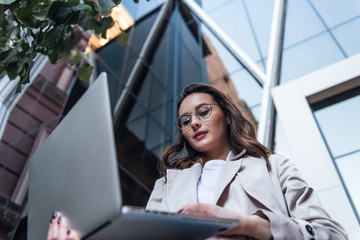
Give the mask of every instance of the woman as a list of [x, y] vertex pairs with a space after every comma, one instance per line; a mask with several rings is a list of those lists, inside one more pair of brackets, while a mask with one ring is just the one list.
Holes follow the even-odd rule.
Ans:
[[[251, 123], [244, 118], [240, 112], [221, 92], [210, 86], [203, 84], [192, 84], [185, 88], [179, 96], [177, 127], [179, 128], [178, 143], [168, 148], [162, 156], [159, 167], [162, 178], [157, 180], [147, 205], [147, 209], [213, 216], [224, 218], [238, 218], [241, 224], [234, 229], [227, 231], [224, 235], [234, 235], [237, 240], [246, 237], [264, 239], [348, 239], [345, 231], [337, 222], [333, 221], [322, 207], [312, 188], [308, 186], [292, 163], [287, 158], [273, 153], [258, 142], [255, 135], [255, 130]], [[60, 232], [71, 234], [59, 220], [59, 216], [55, 216], [50, 224], [49, 239], [56, 239]], [[183, 151], [185, 147], [187, 154], [182, 157], [178, 157]]]
[[[296, 168], [287, 158], [273, 153], [258, 142], [255, 135], [255, 130], [249, 121], [244, 118], [240, 112], [221, 92], [205, 84], [192, 84], [184, 89], [179, 96], [178, 109], [178, 117], [176, 124], [179, 129], [178, 142], [166, 150], [160, 162], [160, 171], [163, 177], [156, 181], [154, 188], [147, 205], [147, 209], [171, 211], [178, 211], [182, 213], [197, 214], [228, 218], [238, 218], [241, 224], [236, 228], [225, 233], [229, 235], [240, 235], [261, 239], [348, 239], [345, 231], [338, 223], [331, 219], [321, 205], [312, 188], [308, 186]], [[175, 158], [185, 149], [187, 153], [186, 157]]]

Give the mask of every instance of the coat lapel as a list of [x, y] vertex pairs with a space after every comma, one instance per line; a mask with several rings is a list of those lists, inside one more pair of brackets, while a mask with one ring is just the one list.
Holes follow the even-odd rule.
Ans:
[[192, 203], [197, 202], [197, 184], [201, 175], [202, 167], [200, 163], [196, 163], [190, 168], [185, 169], [181, 170], [169, 169], [167, 171], [167, 187], [166, 192], [167, 204], [170, 212], [174, 212], [178, 211], [188, 203]]
[[274, 211], [280, 211], [278, 204], [276, 193], [275, 194], [273, 183], [270, 176], [266, 166], [265, 160], [261, 158], [249, 157], [243, 159], [241, 169], [239, 175], [240, 182], [245, 192], [268, 209]]
[[220, 173], [215, 190], [215, 202], [219, 202], [218, 201], [221, 195], [227, 186], [232, 180], [241, 167], [242, 159], [234, 161], [226, 161], [226, 162], [223, 168]]
[[246, 154], [246, 150], [243, 150], [241, 153], [235, 156], [230, 152], [227, 158], [224, 166], [219, 175], [220, 176], [217, 182], [217, 184], [215, 190], [215, 202], [219, 202], [218, 201], [221, 196], [221, 195], [227, 186], [232, 180], [241, 167], [242, 159], [241, 157]]

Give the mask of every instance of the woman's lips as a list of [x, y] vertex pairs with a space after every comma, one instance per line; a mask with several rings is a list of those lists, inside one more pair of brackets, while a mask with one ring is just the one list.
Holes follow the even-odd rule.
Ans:
[[195, 134], [193, 138], [197, 140], [199, 140], [205, 137], [207, 133], [207, 131], [201, 131], [199, 132], [198, 132]]

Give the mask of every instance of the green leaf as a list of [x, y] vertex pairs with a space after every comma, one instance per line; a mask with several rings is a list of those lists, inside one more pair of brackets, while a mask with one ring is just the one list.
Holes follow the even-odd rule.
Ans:
[[17, 69], [18, 64], [15, 62], [11, 63], [9, 63], [6, 67], [5, 69], [9, 78], [12, 80], [16, 78], [18, 75], [18, 67]]
[[7, 65], [8, 61], [9, 63], [11, 58], [12, 59], [15, 55], [16, 57], [18, 50], [15, 48], [11, 48], [5, 51], [0, 53], [0, 65]]
[[72, 49], [75, 38], [74, 34], [72, 33], [69, 37], [62, 39], [59, 40], [58, 49], [58, 59], [69, 55], [71, 53], [71, 49]]
[[41, 21], [45, 21], [47, 18], [48, 9], [46, 8], [42, 9], [41, 9], [34, 13], [33, 12], [33, 17], [38, 20]]
[[101, 16], [108, 17], [110, 15], [112, 8], [116, 6], [113, 0], [87, 0], [94, 3], [95, 3], [97, 7], [99, 10]]
[[6, 21], [6, 17], [4, 11], [4, 6], [2, 5], [0, 5], [0, 24], [3, 25], [3, 22]]
[[0, 4], [2, 4], [7, 5], [12, 3], [16, 1], [17, 0], [0, 0]]
[[75, 65], [81, 62], [82, 58], [82, 57], [79, 51], [78, 52], [77, 50], [75, 55], [71, 55], [68, 59], [68, 63], [72, 66], [73, 65]]
[[93, 26], [93, 16], [92, 12], [91, 12], [85, 11], [87, 12], [81, 12], [78, 19], [78, 23], [84, 30], [88, 30], [93, 29], [92, 24]]
[[121, 34], [116, 37], [116, 39], [117, 43], [121, 46], [125, 46], [127, 44], [129, 37], [129, 36], [126, 32], [122, 32]]
[[80, 3], [79, 0], [69, 0], [66, 2], [54, 1], [50, 6], [47, 15], [47, 17], [57, 24], [62, 24], [67, 22], [70, 18], [74, 16], [74, 14], [78, 14], [82, 11], [91, 11], [92, 9], [89, 5]]
[[52, 64], [56, 64], [56, 63], [58, 59], [58, 49], [49, 49], [48, 51], [48, 55], [49, 59]]
[[107, 17], [109, 18], [102, 18], [99, 22], [95, 21], [94, 20], [93, 29], [94, 29], [96, 34], [101, 34], [101, 37], [106, 39], [106, 30], [114, 25], [114, 23], [111, 17]]
[[0, 37], [0, 48], [3, 48], [7, 46], [8, 38], [6, 37]]
[[112, 8], [116, 6], [114, 2], [111, 0], [97, 0], [99, 1], [100, 11], [101, 15], [105, 17], [108, 17], [110, 15]]
[[78, 72], [78, 78], [82, 81], [86, 83], [89, 83], [89, 80], [90, 78], [94, 67], [90, 66], [86, 66], [88, 67], [83, 67], [79, 68], [77, 74]]
[[51, 43], [58, 40], [61, 35], [63, 31], [66, 26], [60, 25], [62, 26], [56, 26], [54, 27], [45, 34], [46, 43]]
[[121, 0], [114, 0], [114, 2], [116, 6], [120, 4], [121, 2]]
[[24, 70], [22, 75], [19, 77], [21, 77], [16, 89], [16, 93], [17, 93], [21, 92], [23, 84], [24, 86], [25, 84], [30, 82], [30, 69], [31, 67], [27, 64], [24, 65]]

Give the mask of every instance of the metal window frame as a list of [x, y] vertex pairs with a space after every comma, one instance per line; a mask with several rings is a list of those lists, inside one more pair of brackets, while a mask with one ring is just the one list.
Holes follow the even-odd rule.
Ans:
[[217, 25], [201, 8], [194, 0], [182, 0], [190, 9], [217, 38], [224, 46], [254, 78], [263, 88], [263, 92], [261, 110], [259, 125], [257, 135], [258, 140], [264, 145], [269, 148], [273, 148], [273, 143], [275, 124], [275, 111], [270, 92], [271, 89], [279, 83], [282, 50], [286, 7], [286, 0], [275, 0], [274, 5], [270, 40], [268, 54], [268, 58], [266, 66], [266, 75], [256, 64], [234, 41], [225, 33]]
[[286, 7], [286, 0], [275, 0], [274, 4], [273, 15], [270, 39], [269, 47], [268, 52], [268, 57], [266, 67], [266, 79], [265, 83], [263, 87], [263, 93], [261, 105], [260, 118], [257, 134], [257, 139], [265, 146], [272, 149], [274, 142], [274, 136], [276, 120], [275, 115], [275, 109], [271, 94], [270, 93], [271, 89], [279, 84], [280, 77], [281, 63], [282, 52], [284, 32], [285, 21]]
[[264, 85], [266, 77], [264, 73], [248, 55], [238, 47], [236, 43], [224, 32], [217, 25], [201, 8], [194, 0], [182, 0], [189, 8], [201, 21], [217, 38], [229, 51], [249, 73], [253, 76], [260, 86]]
[[115, 105], [113, 112], [113, 118], [114, 126], [117, 126], [120, 120], [121, 115], [125, 107], [126, 103], [132, 94], [132, 89], [135, 84], [141, 73], [146, 67], [144, 64], [150, 55], [152, 51], [158, 43], [157, 40], [164, 30], [164, 25], [168, 19], [168, 15], [172, 13], [175, 0], [169, 0], [165, 3], [164, 3], [147, 37], [143, 46], [136, 62], [128, 78], [124, 88], [118, 100]]

